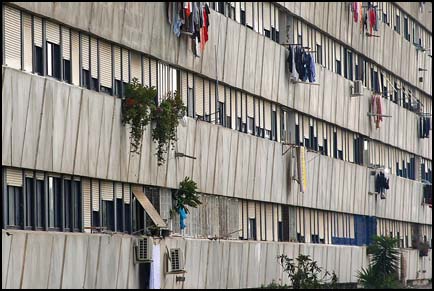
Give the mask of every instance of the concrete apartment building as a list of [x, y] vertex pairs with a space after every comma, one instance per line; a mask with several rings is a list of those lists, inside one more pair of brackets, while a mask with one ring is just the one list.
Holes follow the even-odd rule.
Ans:
[[[357, 283], [356, 272], [369, 264], [366, 248], [372, 234], [400, 237], [402, 280], [408, 282], [432, 279], [432, 135], [430, 131], [432, 108], [432, 2], [363, 2], [362, 8], [350, 2], [206, 2], [210, 7], [208, 40], [199, 57], [192, 52], [192, 37], [184, 32], [177, 36], [168, 20], [167, 3], [66, 3], [56, 2], [38, 3], [2, 2], [2, 288], [251, 288], [274, 281], [289, 283], [276, 258], [283, 253], [293, 258], [301, 253], [311, 255], [322, 267], [337, 273], [340, 283]], [[187, 109], [187, 119], [178, 126], [176, 147], [168, 153], [166, 163], [158, 167], [150, 131], [145, 129], [140, 156], [130, 152], [129, 129], [121, 124], [121, 96], [126, 84], [136, 77], [142, 84], [157, 86], [160, 95], [167, 90], [179, 90]], [[171, 220], [172, 192], [187, 175], [197, 182], [203, 204], [189, 214], [185, 231], [181, 234], [178, 216]], [[314, 56], [315, 78], [312, 82], [292, 78], [288, 55], [301, 47]], [[147, 238], [147, 255], [153, 262], [137, 264], [135, 247], [144, 231], [161, 218], [167, 225], [171, 236]], [[370, 7], [376, 11], [376, 27], [361, 24], [359, 10], [368, 11]], [[390, 188], [382, 195], [375, 186], [379, 173], [387, 174]], [[430, 245], [427, 257], [412, 247], [417, 241], [426, 241]]]

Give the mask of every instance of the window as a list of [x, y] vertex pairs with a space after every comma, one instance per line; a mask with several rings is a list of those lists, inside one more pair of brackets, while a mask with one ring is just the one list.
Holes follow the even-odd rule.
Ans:
[[26, 227], [30, 227], [34, 226], [35, 223], [34, 218], [35, 201], [34, 184], [34, 179], [32, 178], [26, 178], [26, 198], [25, 196], [26, 202], [26, 221], [25, 225]]
[[60, 61], [61, 61], [60, 54], [60, 46], [49, 42], [47, 42], [47, 75], [51, 77], [53, 77], [59, 80], [60, 80], [61, 76]]
[[351, 51], [348, 51], [347, 55], [348, 63], [348, 79], [353, 80], [353, 55]]
[[61, 214], [62, 207], [61, 200], [61, 178], [49, 177], [48, 194], [48, 222], [49, 228], [54, 229], [59, 229], [62, 227]]
[[404, 36], [406, 40], [410, 41], [409, 27], [408, 18], [406, 17], [404, 17]]
[[91, 81], [90, 72], [88, 70], [82, 69], [82, 87], [89, 89], [91, 88]]
[[36, 215], [36, 229], [42, 229], [44, 226], [44, 215], [46, 210], [45, 207], [45, 181], [43, 180], [37, 180], [36, 183], [36, 194], [35, 198], [36, 210], [35, 209]]
[[23, 191], [22, 187], [7, 186], [7, 191], [8, 189], [7, 196], [7, 209], [8, 213], [7, 218], [7, 226], [14, 228], [23, 228], [23, 212], [24, 208], [23, 201]]
[[271, 139], [275, 141], [277, 140], [277, 116], [276, 111], [272, 111], [271, 114], [271, 128], [272, 126], [271, 135]]
[[71, 68], [71, 62], [69, 60], [65, 60], [64, 58], [63, 63], [63, 75], [64, 81], [70, 84], [72, 83]]
[[136, 232], [143, 231], [145, 227], [145, 219], [144, 221], [145, 215], [144, 210], [134, 195], [133, 194], [132, 205], [131, 205], [133, 212], [132, 217], [133, 215], [133, 228], [132, 232]]
[[399, 34], [400, 34], [400, 15], [398, 14], [397, 13], [396, 18], [394, 30]]
[[342, 71], [341, 73], [341, 61], [337, 60], [336, 61], [336, 73], [340, 75], [341, 75]]
[[224, 125], [225, 115], [225, 104], [221, 102], [219, 102], [217, 103], [218, 109], [217, 107], [218, 117], [217, 115], [218, 124], [223, 125]]
[[124, 230], [124, 223], [123, 204], [123, 199], [116, 199], [116, 209], [117, 227], [117, 231], [119, 232], [123, 232]]
[[248, 230], [248, 240], [257, 240], [256, 222], [256, 219], [249, 219]]
[[70, 231], [72, 232], [81, 230], [81, 181], [73, 181], [65, 179], [64, 182], [64, 214], [65, 222], [64, 226], [66, 231]]
[[102, 200], [102, 226], [105, 230], [109, 230], [113, 231], [115, 229], [114, 226], [114, 214], [115, 216], [114, 207], [114, 203], [115, 202], [111, 201]]
[[317, 54], [316, 63], [317, 63], [321, 65], [322, 65], [322, 46], [317, 44], [316, 47], [316, 53], [317, 51], [316, 56]]
[[193, 88], [188, 88], [187, 93], [187, 112], [188, 116], [194, 118], [194, 97]]
[[217, 11], [222, 14], [225, 15], [225, 11], [224, 6], [225, 6], [225, 2], [217, 2]]
[[246, 13], [245, 11], [241, 9], [241, 15], [240, 13], [241, 19], [241, 23], [242, 25], [246, 25]]
[[254, 118], [250, 117], [248, 117], [247, 126], [247, 133], [252, 134], [254, 134]]
[[35, 73], [41, 76], [45, 75], [44, 74], [43, 57], [43, 50], [41, 47], [35, 46], [34, 45], [35, 53], [35, 70], [34, 68]]

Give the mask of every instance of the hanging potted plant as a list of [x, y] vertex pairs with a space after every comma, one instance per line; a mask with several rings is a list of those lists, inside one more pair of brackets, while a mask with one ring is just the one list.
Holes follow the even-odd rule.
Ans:
[[181, 209], [184, 209], [187, 214], [189, 213], [188, 207], [196, 208], [202, 204], [199, 198], [199, 194], [197, 192], [197, 183], [192, 180], [188, 177], [184, 177], [186, 178], [180, 183], [179, 189], [174, 192], [173, 194], [174, 206], [170, 212], [172, 219], [176, 213], [180, 213]]
[[186, 110], [181, 97], [176, 90], [174, 94], [169, 92], [166, 97], [158, 106], [152, 105], [151, 108], [152, 134], [152, 138], [157, 144], [157, 150], [156, 154], [159, 166], [165, 162], [164, 156], [168, 151], [170, 146], [172, 148], [177, 140], [176, 131], [179, 124], [179, 119], [183, 117]]
[[157, 94], [155, 87], [151, 87], [143, 86], [139, 83], [137, 78], [134, 78], [130, 84], [127, 84], [125, 92], [125, 96], [122, 101], [122, 123], [124, 126], [128, 123], [131, 127], [130, 133], [131, 147], [131, 151], [140, 155], [141, 143], [145, 127], [150, 123], [150, 108], [154, 103], [154, 99]]
[[419, 245], [419, 256], [421, 257], [428, 256], [429, 246], [428, 242], [424, 241], [425, 242], [420, 242]]

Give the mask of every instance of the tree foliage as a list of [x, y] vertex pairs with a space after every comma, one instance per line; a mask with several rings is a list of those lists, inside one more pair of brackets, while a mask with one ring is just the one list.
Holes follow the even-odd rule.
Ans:
[[192, 180], [188, 177], [184, 177], [186, 178], [180, 183], [180, 188], [174, 193], [173, 197], [175, 201], [175, 205], [173, 210], [177, 213], [183, 208], [188, 214], [189, 212], [188, 207], [196, 208], [202, 204], [199, 198], [197, 191], [197, 183]]

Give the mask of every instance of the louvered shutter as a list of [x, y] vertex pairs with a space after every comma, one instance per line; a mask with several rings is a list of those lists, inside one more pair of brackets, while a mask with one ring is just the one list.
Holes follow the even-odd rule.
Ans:
[[34, 174], [33, 171], [27, 171], [29, 170], [25, 171], [25, 173], [24, 173], [26, 178], [34, 178]]
[[256, 215], [255, 206], [255, 202], [251, 201], [248, 201], [248, 218], [251, 219], [255, 219]]
[[5, 60], [7, 65], [17, 69], [21, 69], [21, 15], [20, 11], [12, 8], [8, 6], [5, 6], [4, 9], [5, 20], [4, 18], [5, 25], [4, 29], [5, 41]]
[[130, 80], [130, 76], [129, 73], [130, 67], [129, 50], [125, 49], [122, 48], [122, 74], [123, 82], [127, 82], [127, 84]]
[[42, 42], [43, 36], [42, 29], [43, 31], [42, 24], [42, 19], [38, 17], [34, 16], [33, 20], [34, 22], [34, 42], [35, 46], [42, 47]]
[[101, 85], [108, 88], [112, 88], [112, 55], [112, 49], [111, 44], [108, 43], [103, 41], [100, 41], [99, 45], [100, 53], [100, 57], [101, 81]]
[[90, 43], [89, 36], [87, 35], [82, 34], [81, 37], [81, 50], [82, 64], [82, 68], [86, 70], [90, 70], [89, 69], [90, 56], [89, 58]]
[[241, 108], [242, 112], [242, 121], [243, 123], [247, 123], [247, 94], [243, 94], [242, 92], [241, 96], [242, 100], [242, 104]]
[[245, 11], [246, 19], [246, 25], [253, 27], [253, 21], [252, 17], [253, 15], [253, 11], [252, 2], [246, 2], [246, 7]]
[[260, 106], [261, 100], [257, 99], [256, 99], [254, 103], [255, 117], [255, 126], [259, 127], [260, 125], [260, 117], [262, 117], [262, 112], [260, 112]]
[[113, 182], [109, 182], [105, 181], [101, 183], [101, 194], [102, 200], [107, 201], [113, 201], [114, 195], [114, 188]]
[[120, 47], [116, 46], [113, 46], [114, 54], [114, 67], [115, 79], [120, 81], [121, 79], [121, 72], [122, 68], [121, 63], [121, 51]]
[[324, 135], [323, 124], [322, 122], [318, 122], [317, 125], [317, 136], [318, 144], [319, 146], [323, 146], [324, 142], [323, 143], [324, 139]]
[[224, 86], [219, 84], [219, 89], [218, 89], [219, 91], [218, 92], [219, 96], [218, 97], [220, 102], [225, 102], [225, 88]]
[[[92, 212], [91, 201], [91, 189], [90, 180], [88, 179], [83, 179], [82, 182], [83, 203], [84, 228], [89, 228], [92, 226], [91, 223]], [[84, 230], [89, 233], [92, 231], [89, 229]]]
[[57, 24], [47, 21], [46, 24], [46, 37], [47, 41], [48, 41], [55, 44], [60, 45], [60, 26]]
[[153, 86], [157, 87], [157, 63], [156, 61], [152, 59], [151, 62], [151, 86]]
[[259, 11], [258, 16], [259, 20], [258, 18], [258, 25], [259, 33], [262, 34], [263, 34], [263, 14], [262, 16], [263, 12], [263, 8], [262, 10], [263, 6], [262, 7], [263, 3], [263, 2], [258, 2], [258, 7]]
[[24, 58], [24, 64], [23, 69], [29, 72], [32, 72], [32, 66], [33, 68], [32, 59], [33, 59], [32, 52], [33, 48], [32, 41], [32, 20], [31, 16], [27, 14], [23, 14], [23, 36]]
[[253, 119], [254, 115], [254, 103], [253, 96], [251, 95], [247, 95], [247, 113], [248, 117], [252, 117]]
[[115, 183], [115, 193], [116, 199], [123, 199], [123, 190], [122, 183]]
[[266, 205], [266, 231], [267, 241], [272, 241], [273, 239], [273, 209], [272, 204], [268, 203]]
[[337, 146], [338, 150], [343, 150], [343, 145], [342, 138], [343, 140], [342, 134], [342, 130], [338, 128], [337, 131]]
[[130, 204], [131, 200], [131, 187], [128, 183], [128, 185], [124, 185], [124, 203], [126, 204]]
[[303, 116], [303, 132], [304, 138], [305, 138], [309, 139], [310, 137], [310, 125], [309, 118], [305, 116]]
[[40, 172], [37, 172], [36, 175], [36, 179], [39, 180], [45, 180], [45, 177], [44, 173]]
[[269, 2], [263, 2], [263, 13], [264, 23], [263, 25], [265, 30], [271, 31], [271, 25], [270, 27], [271, 21], [270, 17], [271, 11], [271, 3]]
[[7, 169], [6, 172], [6, 182], [8, 186], [21, 187], [23, 187], [23, 174], [22, 170], [12, 169]]
[[265, 114], [264, 113], [265, 121], [265, 129], [267, 130], [271, 130], [271, 104], [268, 102], [264, 102], [264, 106]]
[[97, 79], [98, 77], [98, 69], [99, 63], [98, 56], [98, 40], [95, 38], [91, 37], [90, 41], [92, 42], [90, 43], [91, 49], [91, 61], [90, 59], [91, 67], [91, 77]]
[[210, 81], [206, 80], [204, 82], [204, 102], [203, 107], [204, 105], [205, 114], [208, 115], [210, 114], [209, 104], [210, 100], [210, 87], [209, 82]]
[[137, 78], [139, 83], [142, 84], [142, 65], [141, 56], [140, 54], [135, 52], [131, 52], [131, 81], [133, 78]]
[[100, 209], [100, 192], [99, 181], [97, 180], [92, 180], [92, 207], [93, 211], [99, 211]]
[[79, 86], [80, 84], [80, 58], [79, 37], [79, 33], [74, 31], [71, 32], [72, 50], [72, 58], [71, 62], [72, 70], [72, 83], [75, 85]]
[[194, 81], [195, 88], [195, 92], [196, 106], [195, 105], [197, 115], [202, 116], [204, 115], [203, 106], [203, 80], [202, 78], [198, 78], [196, 77]]
[[62, 51], [63, 59], [68, 60], [70, 60], [71, 44], [70, 39], [71, 41], [70, 34], [71, 30], [69, 28], [63, 27], [62, 28]]
[[236, 129], [237, 112], [236, 109], [236, 92], [235, 90], [231, 90], [230, 95], [231, 93], [231, 109], [232, 129]]
[[275, 8], [275, 25], [276, 31], [279, 31], [279, 10], [276, 6]]
[[238, 118], [241, 117], [242, 109], [242, 96], [241, 92], [236, 91], [235, 93], [236, 95], [236, 106], [237, 116]]
[[150, 86], [150, 62], [149, 58], [145, 57], [143, 57], [143, 72], [144, 77], [143, 84], [146, 86]]

